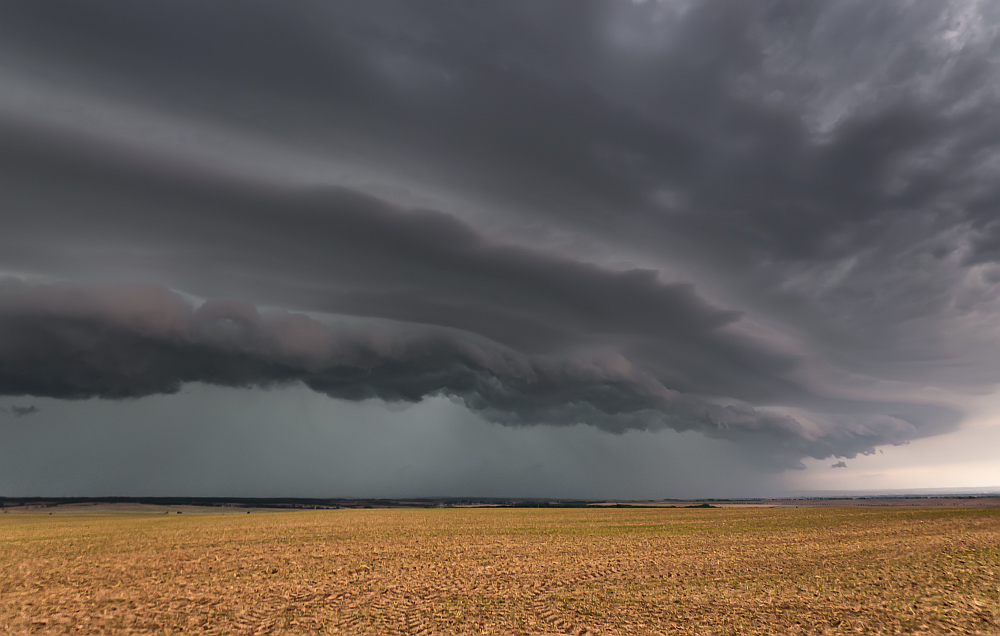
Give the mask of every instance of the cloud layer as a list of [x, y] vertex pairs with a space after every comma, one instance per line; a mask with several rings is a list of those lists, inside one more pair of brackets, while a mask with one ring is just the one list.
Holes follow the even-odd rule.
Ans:
[[231, 300], [207, 300], [196, 307], [164, 287], [148, 285], [28, 285], [17, 279], [4, 279], [0, 291], [0, 394], [74, 399], [91, 398], [122, 399], [177, 392], [185, 383], [199, 382], [229, 387], [265, 387], [296, 382], [339, 399], [414, 402], [436, 395], [449, 396], [491, 420], [504, 424], [588, 424], [612, 432], [670, 427], [748, 443], [774, 443], [773, 455], [791, 462], [798, 453], [821, 457], [870, 451], [875, 445], [904, 442], [920, 433], [920, 418], [868, 414], [808, 421], [742, 404], [726, 404], [673, 390], [620, 355], [590, 356], [531, 356], [466, 332], [437, 328], [333, 328], [302, 314], [279, 313], [263, 316], [253, 305]]
[[260, 387], [299, 382], [336, 398], [411, 402], [446, 394], [493, 421], [511, 425], [587, 423], [609, 431], [668, 427], [731, 440], [766, 465], [787, 467], [804, 457], [845, 457], [955, 429], [962, 417], [953, 397], [996, 390], [1000, 288], [998, 23], [995, 6], [970, 0], [925, 7], [906, 2], [768, 1], [750, 5], [659, 0], [424, 4], [378, 0], [364, 3], [306, 2], [289, 7], [239, 3], [51, 3], [0, 7], [0, 187], [5, 191], [0, 252], [0, 385], [3, 395], [120, 399], [173, 392], [189, 382]]

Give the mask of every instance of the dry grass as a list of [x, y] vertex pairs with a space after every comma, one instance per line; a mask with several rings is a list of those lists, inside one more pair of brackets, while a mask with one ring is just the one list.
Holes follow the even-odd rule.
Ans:
[[633, 509], [540, 509], [340, 510], [242, 515], [0, 515], [0, 633], [463, 633], [723, 634], [924, 633], [1000, 634], [1000, 509], [757, 509], [697, 510]]

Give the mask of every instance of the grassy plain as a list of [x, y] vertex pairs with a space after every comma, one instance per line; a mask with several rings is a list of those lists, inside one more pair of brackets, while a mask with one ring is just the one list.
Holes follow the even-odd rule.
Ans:
[[190, 633], [255, 634], [259, 633], [668, 634], [1000, 634], [1000, 508], [959, 509], [502, 509], [346, 510], [241, 514], [0, 515], [0, 633]]

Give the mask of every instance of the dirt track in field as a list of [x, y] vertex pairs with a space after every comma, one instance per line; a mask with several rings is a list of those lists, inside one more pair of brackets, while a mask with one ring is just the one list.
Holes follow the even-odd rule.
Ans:
[[1000, 509], [726, 509], [536, 509], [344, 510], [224, 515], [128, 514], [106, 515], [0, 514], [0, 633], [116, 633], [609, 634], [806, 634], [841, 633], [1000, 634]]

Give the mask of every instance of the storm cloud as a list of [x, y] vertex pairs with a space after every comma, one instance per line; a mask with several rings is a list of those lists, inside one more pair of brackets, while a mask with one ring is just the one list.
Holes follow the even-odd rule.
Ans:
[[457, 399], [469, 409], [501, 424], [588, 424], [612, 432], [641, 429], [697, 430], [710, 436], [748, 442], [766, 440], [777, 445], [772, 455], [790, 460], [798, 453], [821, 457], [869, 451], [874, 445], [905, 442], [919, 432], [920, 421], [898, 416], [865, 414], [804, 421], [783, 413], [757, 409], [745, 404], [726, 404], [671, 389], [618, 354], [598, 356], [530, 356], [475, 335], [451, 329], [386, 326], [376, 330], [356, 324], [331, 327], [302, 314], [278, 313], [263, 316], [254, 306], [234, 300], [208, 300], [194, 306], [177, 294], [158, 286], [28, 285], [17, 279], [5, 279], [0, 287], [0, 394], [73, 399], [92, 398], [122, 399], [177, 392], [185, 383], [199, 382], [229, 387], [265, 387], [296, 382], [339, 399], [414, 402], [439, 394]]
[[139, 5], [115, 1], [0, 4], [0, 273], [0, 394], [70, 399], [133, 399], [179, 391], [187, 383], [260, 388], [302, 384], [336, 399], [410, 403], [445, 395], [495, 423], [514, 426], [587, 424], [612, 433], [670, 428], [727, 440], [772, 469], [796, 466], [801, 458], [854, 457], [881, 447], [954, 431], [963, 419], [960, 396], [992, 393], [1000, 380], [1000, 282], [998, 9], [989, 3], [815, 2], [705, 3], [679, 0], [469, 3], [303, 2], [292, 7], [221, 1]]

